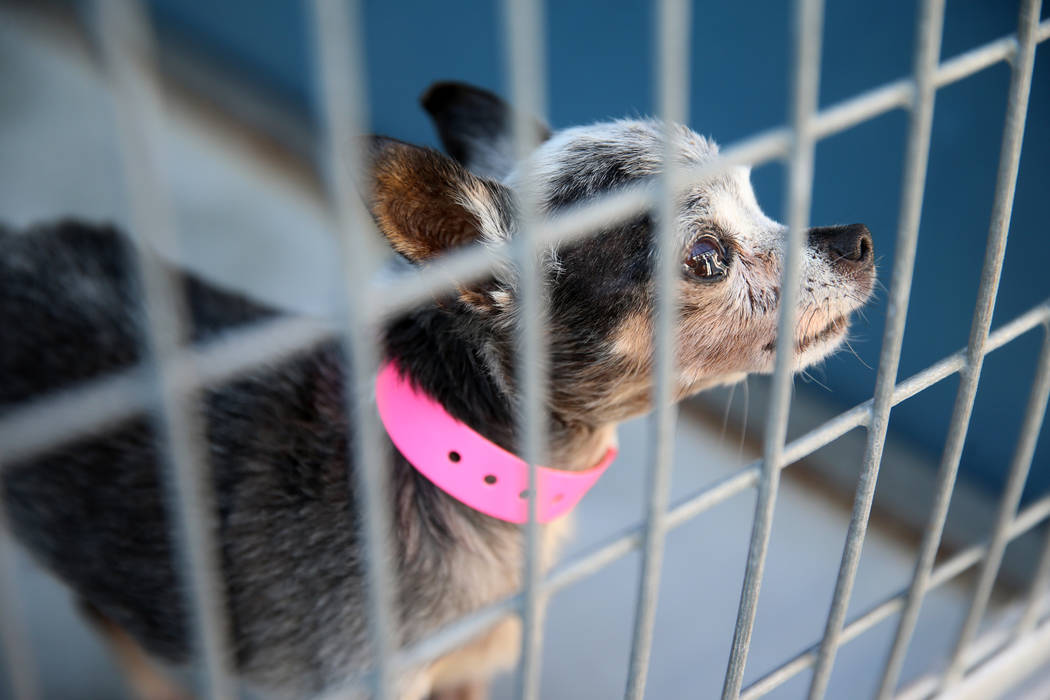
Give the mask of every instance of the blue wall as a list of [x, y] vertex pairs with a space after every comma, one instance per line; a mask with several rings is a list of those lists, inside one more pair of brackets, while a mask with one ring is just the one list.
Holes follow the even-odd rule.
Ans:
[[[938, 92], [920, 241], [900, 376], [909, 376], [964, 345], [967, 339], [990, 214], [1009, 75], [1007, 64], [1001, 64]], [[435, 79], [459, 79], [506, 93], [499, 7], [493, 0], [444, 3], [410, 1], [364, 3], [373, 130], [407, 140], [437, 145], [415, 98]], [[790, 2], [736, 3], [696, 3], [693, 11], [691, 127], [727, 143], [784, 122], [788, 92]], [[549, 120], [556, 127], [652, 111], [652, 16], [648, 3], [576, 0], [548, 3]], [[291, 0], [252, 1], [150, 0], [163, 33], [194, 44], [298, 109], [311, 113], [314, 90], [307, 5]], [[863, 221], [873, 230], [883, 281], [887, 283], [892, 262], [907, 117], [898, 110], [820, 143], [811, 219], [816, 224]], [[1050, 46], [1044, 45], [1038, 54], [1020, 176], [994, 326], [1050, 297], [1050, 250], [1046, 220], [1050, 172]], [[828, 105], [910, 72], [915, 8], [905, 1], [829, 0], [825, 24], [820, 103]], [[988, 356], [963, 458], [963, 473], [992, 490], [1001, 487], [1026, 401], [1039, 343], [1034, 333]], [[1016, 2], [948, 2], [942, 56], [949, 57], [1014, 30]], [[905, 402], [894, 411], [891, 428], [935, 456], [941, 451], [957, 383], [953, 378]], [[872, 396], [875, 372], [844, 351], [815, 373], [831, 392], [813, 383], [800, 383], [800, 390], [825, 393], [827, 398], [849, 406]], [[863, 362], [876, 367], [885, 311], [883, 294], [855, 325], [852, 344]], [[782, 216], [782, 167], [773, 164], [756, 170], [754, 178], [760, 201], [772, 216]], [[1050, 429], [1044, 427], [1027, 494], [1050, 490]]]

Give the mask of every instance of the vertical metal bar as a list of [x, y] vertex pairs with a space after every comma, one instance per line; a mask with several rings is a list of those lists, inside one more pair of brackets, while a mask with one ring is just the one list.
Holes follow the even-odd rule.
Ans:
[[1006, 484], [1001, 499], [996, 523], [987, 554], [983, 562], [971, 605], [961, 630], [947, 670], [942, 679], [942, 690], [948, 690], [959, 681], [965, 671], [965, 653], [977, 632], [991, 594], [1009, 538], [1010, 525], [1015, 517], [1027, 478], [1046, 410], [1047, 400], [1050, 395], [1050, 331], [1044, 326], [1043, 344], [1036, 371], [1035, 377]]
[[536, 519], [539, 494], [535, 468], [546, 456], [547, 341], [546, 337], [545, 272], [538, 258], [539, 195], [530, 157], [538, 137], [532, 120], [545, 114], [545, 87], [543, 9], [541, 0], [506, 0], [504, 4], [504, 32], [508, 48], [508, 65], [512, 99], [515, 105], [512, 128], [519, 171], [517, 194], [520, 206], [519, 229], [515, 232], [512, 248], [519, 279], [518, 298], [520, 315], [517, 333], [516, 379], [518, 383], [518, 412], [521, 455], [528, 465], [528, 517], [523, 575], [524, 597], [522, 612], [522, 656], [515, 694], [521, 700], [533, 700], [539, 696], [543, 633], [543, 601], [540, 589], [542, 572], [541, 531]]
[[362, 513], [369, 625], [376, 670], [373, 679], [374, 697], [380, 700], [396, 696], [391, 651], [395, 638], [391, 601], [395, 580], [391, 573], [389, 493], [385, 451], [381, 442], [374, 396], [373, 384], [378, 362], [378, 329], [367, 320], [372, 290], [369, 281], [382, 260], [377, 236], [372, 235], [371, 219], [354, 184], [365, 170], [360, 147], [367, 109], [358, 2], [354, 0], [314, 0], [314, 27], [326, 137], [326, 175], [329, 194], [337, 216], [346, 297], [342, 300], [343, 348], [347, 360], [346, 403], [353, 431], [350, 457], [353, 468], [353, 483], [347, 485], [355, 492], [355, 505]]
[[914, 83], [903, 180], [896, 250], [878, 373], [864, 459], [832, 601], [808, 696], [812, 700], [822, 698], [829, 682], [861, 555], [876, 486], [891, 409], [906, 321], [920, 223], [934, 109], [935, 77], [939, 57], [944, 15], [945, 0], [923, 0], [918, 13], [914, 71]]
[[813, 128], [813, 118], [817, 108], [824, 4], [822, 0], [796, 0], [793, 30], [794, 46], [793, 95], [790, 115], [793, 135], [788, 172], [788, 235], [784, 250], [775, 368], [769, 413], [765, 435], [763, 463], [747, 564], [729, 662], [723, 688], [723, 700], [733, 700], [739, 696], [742, 684], [769, 542], [782, 464], [792, 386], [802, 250], [810, 210], [816, 139]]
[[674, 426], [676, 417], [672, 379], [675, 375], [675, 344], [674, 323], [678, 313], [677, 283], [680, 264], [679, 238], [677, 234], [678, 211], [675, 186], [681, 166], [678, 160], [678, 132], [675, 125], [686, 123], [689, 96], [688, 53], [691, 14], [689, 0], [663, 0], [659, 3], [655, 41], [657, 48], [656, 65], [657, 101], [663, 124], [664, 148], [655, 242], [656, 251], [652, 373], [654, 413], [652, 418], [650, 444], [652, 451], [647, 516], [643, 546], [643, 561], [638, 593], [626, 695], [627, 700], [641, 700], [644, 694], [651, 650], [666, 531], [666, 519], [671, 477]]
[[203, 427], [198, 403], [199, 391], [185, 388], [179, 380], [186, 375], [175, 371], [176, 356], [185, 337], [186, 322], [182, 291], [155, 253], [159, 250], [172, 250], [177, 240], [173, 212], [162, 183], [161, 162], [162, 107], [156, 76], [152, 40], [145, 12], [136, 0], [105, 0], [95, 4], [103, 54], [113, 89], [119, 141], [127, 181], [132, 229], [142, 239], [137, 247], [142, 290], [147, 352], [157, 381], [156, 430], [172, 492], [177, 545], [187, 568], [183, 575], [191, 593], [186, 612], [193, 621], [205, 666], [209, 697], [232, 698], [236, 691], [230, 673], [228, 627], [218, 548], [214, 539], [216, 531], [211, 475], [203, 442]]
[[1041, 608], [1048, 590], [1050, 590], [1050, 525], [1046, 529], [1044, 546], [1037, 565], [1036, 572], [1032, 580], [1023, 611], [1013, 634], [1014, 641], [1020, 639], [1034, 630], [1039, 621], [1039, 617], [1042, 612]]
[[963, 370], [937, 480], [930, 518], [922, 542], [913, 578], [878, 691], [878, 700], [887, 700], [895, 690], [923, 599], [925, 587], [940, 543], [984, 358], [984, 349], [993, 313], [1012, 208], [1031, 84], [1035, 49], [1035, 30], [1038, 22], [1041, 0], [1022, 0], [1018, 28], [1019, 49], [1013, 65], [990, 230], [967, 351], [967, 363]]
[[33, 700], [40, 696], [36, 665], [32, 654], [19, 600], [16, 572], [17, 561], [10, 540], [2, 501], [0, 501], [0, 635], [2, 639], [3, 655], [12, 697], [18, 700]]

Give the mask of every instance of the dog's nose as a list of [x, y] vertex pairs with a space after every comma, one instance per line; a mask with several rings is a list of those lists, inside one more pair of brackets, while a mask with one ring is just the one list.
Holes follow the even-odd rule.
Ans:
[[868, 228], [862, 224], [811, 228], [808, 233], [810, 245], [819, 250], [825, 251], [832, 263], [844, 269], [861, 269], [871, 266], [873, 261], [873, 246], [871, 234]]

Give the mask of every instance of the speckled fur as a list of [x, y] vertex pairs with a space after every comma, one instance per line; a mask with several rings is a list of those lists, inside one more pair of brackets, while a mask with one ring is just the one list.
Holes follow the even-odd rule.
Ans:
[[[328, 343], [206, 391], [201, 406], [218, 508], [218, 532], [236, 665], [243, 682], [278, 697], [303, 697], [342, 683], [368, 662], [362, 562], [343, 399], [343, 352]], [[188, 655], [189, 640], [152, 423], [141, 416], [108, 431], [14, 465], [3, 474], [4, 499], [13, 530], [24, 545], [88, 604], [158, 658], [177, 663]], [[645, 214], [546, 254], [550, 335], [549, 464], [570, 470], [586, 468], [615, 440], [615, 424], [649, 409], [653, 242], [651, 215]], [[0, 326], [9, 330], [0, 351], [0, 414], [22, 401], [139, 362], [138, 290], [127, 239], [108, 227], [63, 221], [24, 232], [0, 229]], [[395, 250], [417, 266], [461, 245], [497, 243], [515, 235], [513, 185], [518, 177], [507, 134], [508, 108], [496, 97], [463, 85], [441, 84], [423, 99], [452, 158], [386, 138], [373, 142], [370, 204], [378, 226]], [[743, 170], [703, 182], [682, 198], [677, 224], [684, 252], [700, 232], [716, 234], [731, 252], [730, 277], [716, 284], [700, 284], [683, 273], [677, 343], [679, 396], [772, 367], [783, 227], [761, 214]], [[412, 643], [444, 623], [518, 589], [523, 548], [521, 529], [472, 511], [438, 490], [391, 449], [396, 643]], [[397, 359], [407, 375], [455, 416], [507, 449], [514, 450], [516, 281], [508, 269], [396, 319], [383, 332], [385, 355]], [[536, 132], [545, 140], [534, 155], [549, 213], [659, 173], [660, 129], [651, 121], [634, 119], [551, 133], [538, 123]], [[800, 367], [831, 352], [845, 331], [826, 327], [864, 302], [875, 278], [871, 266], [848, 274], [817, 244], [807, 247], [799, 337]], [[491, 675], [516, 659], [517, 621], [508, 618], [468, 646], [399, 678], [401, 697], [476, 697]], [[195, 343], [281, 313], [172, 269], [187, 298]], [[713, 143], [682, 127], [683, 162], [699, 164], [718, 152]], [[544, 529], [544, 561], [549, 564], [570, 523], [566, 518]]]

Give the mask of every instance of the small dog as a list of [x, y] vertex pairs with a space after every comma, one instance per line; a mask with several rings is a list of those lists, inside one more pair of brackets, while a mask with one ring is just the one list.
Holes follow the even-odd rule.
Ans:
[[[217, 531], [235, 666], [243, 684], [277, 696], [305, 697], [339, 685], [369, 663], [362, 558], [349, 470], [343, 355], [336, 343], [327, 343], [204, 392], [202, 410], [217, 508]], [[172, 695], [143, 660], [186, 661], [191, 643], [152, 423], [142, 415], [113, 429], [7, 468], [1, 483], [10, 525], [23, 544], [70, 587], [128, 664], [137, 692], [148, 698]], [[654, 216], [648, 212], [551, 251], [544, 258], [549, 310], [549, 465], [564, 470], [590, 469], [615, 443], [616, 424], [650, 409]], [[0, 327], [7, 329], [0, 357], [0, 408], [142, 361], [137, 282], [128, 241], [112, 228], [66, 222], [21, 232], [0, 230]], [[679, 398], [774, 367], [783, 226], [763, 215], [744, 168], [737, 168], [690, 188], [679, 202], [676, 224], [681, 261], [674, 389]], [[508, 128], [510, 108], [492, 94], [462, 84], [440, 83], [422, 97], [450, 156], [383, 137], [372, 141], [368, 201], [379, 230], [402, 257], [419, 266], [461, 245], [500, 243], [515, 234], [515, 165]], [[443, 492], [394, 450], [390, 469], [396, 644], [407, 645], [455, 618], [512, 593], [519, 587], [523, 534], [519, 525], [482, 514]], [[510, 453], [516, 449], [514, 332], [517, 301], [513, 274], [500, 272], [393, 320], [383, 331], [383, 350], [417, 389], [438, 402], [449, 414]], [[621, 120], [552, 132], [540, 123], [534, 160], [544, 212], [549, 214], [659, 174], [663, 149], [659, 122]], [[805, 250], [795, 350], [799, 369], [826, 356], [842, 343], [851, 313], [868, 299], [875, 280], [871, 235], [863, 224], [810, 229]], [[483, 697], [489, 677], [516, 661], [520, 622], [509, 618], [461, 649], [399, 677], [397, 691], [402, 698]], [[174, 270], [186, 295], [194, 343], [281, 312]], [[681, 163], [697, 165], [717, 155], [716, 145], [684, 127], [678, 127]], [[568, 517], [543, 525], [543, 561], [549, 565]]]

